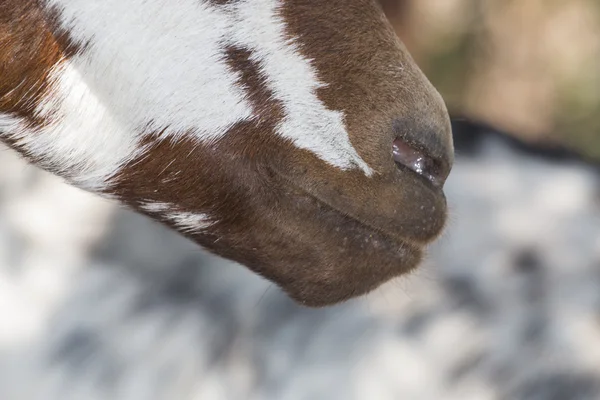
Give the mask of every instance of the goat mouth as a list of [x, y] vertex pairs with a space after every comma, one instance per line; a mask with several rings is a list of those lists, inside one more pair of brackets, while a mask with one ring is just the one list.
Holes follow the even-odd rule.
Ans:
[[[307, 187], [276, 168], [269, 168], [269, 190], [265, 190], [263, 200], [252, 203], [247, 222], [252, 229], [230, 229], [224, 221], [208, 235], [199, 237], [199, 242], [219, 254], [242, 264], [275, 283], [295, 301], [306, 306], [317, 307], [331, 305], [366, 294], [388, 281], [410, 272], [419, 265], [426, 245], [437, 236], [440, 214], [426, 214], [435, 222], [423, 221], [419, 214], [414, 218], [412, 208], [403, 211], [407, 215], [405, 227], [394, 232], [394, 224], [384, 225], [395, 216], [394, 208], [376, 211], [371, 222], [368, 214], [360, 215], [361, 207], [352, 208], [352, 202], [347, 209], [344, 203], [337, 204], [333, 201], [328, 201], [327, 195], [336, 191], [320, 191], [320, 186]], [[408, 197], [406, 201], [417, 201], [424, 197], [430, 206], [436, 198], [429, 189], [424, 189], [413, 179], [407, 179], [408, 183], [416, 185], [415, 190], [423, 196]], [[423, 206], [417, 203], [416, 210], [423, 212]], [[395, 219], [402, 224], [403, 217]]]
[[[301, 188], [298, 188], [317, 203], [321, 209], [328, 209], [337, 214], [340, 220], [348, 220], [352, 222], [352, 225], [360, 226], [364, 230], [363, 234], [365, 243], [372, 245], [375, 249], [386, 247], [390, 250], [394, 245], [399, 246], [404, 250], [409, 248], [413, 251], [419, 251], [419, 246], [406, 238], [398, 235], [391, 234], [384, 229], [365, 222], [351, 214], [351, 213], [340, 210], [319, 197]], [[338, 226], [333, 229], [338, 232], [347, 233], [352, 233], [350, 232], [346, 232]], [[381, 246], [381, 242], [388, 242], [388, 246]]]
[[[358, 216], [354, 212], [336, 206], [322, 196], [312, 190], [307, 189], [303, 185], [296, 183], [293, 179], [274, 169], [273, 172], [290, 188], [296, 192], [295, 196], [298, 200], [301, 197], [310, 198], [314, 203], [311, 207], [323, 210], [328, 209], [335, 213], [341, 218], [353, 221], [357, 226], [361, 226], [373, 233], [386, 238], [390, 241], [404, 246], [408, 245], [415, 248], [415, 250], [423, 248], [438, 236], [439, 231], [431, 234], [427, 239], [419, 238], [415, 238], [390, 231], [379, 224], [368, 222]], [[339, 227], [335, 227], [334, 230], [340, 232]], [[431, 183], [427, 181], [426, 185], [431, 187]], [[433, 189], [437, 193], [440, 189]]]
[[[312, 207], [318, 210], [321, 222], [329, 226], [332, 233], [338, 233], [341, 235], [348, 235], [361, 236], [363, 244], [358, 247], [363, 248], [370, 246], [376, 250], [385, 250], [393, 252], [398, 252], [404, 256], [408, 253], [420, 254], [423, 245], [418, 244], [408, 238], [393, 234], [380, 227], [370, 224], [355, 216], [350, 212], [339, 209], [323, 198], [297, 184], [290, 179], [279, 173], [276, 174], [297, 191], [301, 195], [296, 195], [297, 201], [301, 198], [307, 199], [313, 203]], [[328, 214], [331, 218], [323, 218], [324, 214]]]

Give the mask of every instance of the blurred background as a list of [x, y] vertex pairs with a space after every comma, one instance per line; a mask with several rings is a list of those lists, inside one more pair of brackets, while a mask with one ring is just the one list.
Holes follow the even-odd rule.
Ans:
[[452, 114], [491, 124], [495, 128], [510, 132], [527, 141], [550, 141], [563, 144], [596, 159], [600, 158], [600, 39], [600, 2], [596, 0], [549, 1], [545, 0], [510, 1], [494, 0], [381, 0], [398, 34], [431, 81], [442, 93]]
[[149, 220], [70, 187], [32, 167], [4, 148], [0, 149], [0, 399], [5, 400], [163, 400], [167, 399], [382, 400], [600, 400], [600, 141], [600, 3], [596, 0], [543, 1], [539, 0], [381, 0], [387, 14], [414, 57], [445, 98], [453, 116], [457, 159], [446, 188], [452, 215], [446, 234], [432, 247], [426, 264], [411, 276], [398, 279], [366, 297], [323, 310], [302, 309], [268, 283], [239, 266], [205, 254], [194, 245]]

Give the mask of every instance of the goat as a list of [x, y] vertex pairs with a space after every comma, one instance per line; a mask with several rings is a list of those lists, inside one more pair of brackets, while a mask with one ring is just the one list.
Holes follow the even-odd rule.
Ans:
[[0, 140], [23, 155], [28, 161], [59, 176], [79, 188], [110, 198], [165, 224], [218, 255], [238, 262], [279, 285], [291, 298], [308, 306], [324, 306], [369, 292], [381, 284], [418, 266], [425, 247], [441, 233], [447, 216], [443, 185], [454, 161], [451, 128], [444, 102], [398, 40], [376, 0], [2, 0], [0, 7]]

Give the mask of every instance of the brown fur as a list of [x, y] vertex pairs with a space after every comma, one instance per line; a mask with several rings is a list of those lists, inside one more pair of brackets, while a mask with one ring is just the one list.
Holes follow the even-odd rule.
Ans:
[[[38, 0], [1, 0], [0, 5], [0, 112], [20, 117], [32, 128], [43, 126], [48, 122], [34, 111], [44, 97], [51, 95], [51, 84], [49, 75], [53, 67], [65, 59], [72, 56], [83, 48], [70, 39], [68, 33], [58, 30], [54, 11], [40, 8]], [[3, 143], [19, 151], [33, 164], [42, 164], [45, 160], [40, 160], [29, 153], [15, 141], [8, 137], [2, 137]], [[43, 165], [52, 172], [56, 172], [52, 165]]]
[[71, 56], [78, 50], [78, 46], [70, 40], [67, 34], [56, 29], [52, 13], [41, 9], [36, 0], [3, 0], [0, 5], [0, 111], [23, 117], [30, 121], [36, 121], [37, 117], [34, 112], [35, 107], [51, 88], [48, 75], [51, 69], [63, 59]]
[[[223, 140], [204, 145], [187, 138], [179, 141], [161, 140], [159, 131], [145, 143], [146, 153], [123, 168], [114, 178], [109, 193], [142, 212], [145, 201], [173, 204], [175, 210], [208, 214], [216, 223], [204, 233], [186, 233], [189, 237], [217, 254], [238, 261], [277, 283], [297, 301], [314, 306], [331, 304], [369, 291], [391, 278], [411, 270], [419, 263], [423, 246], [438, 236], [445, 222], [446, 206], [442, 190], [411, 171], [398, 168], [392, 159], [391, 144], [397, 136], [426, 153], [438, 164], [440, 176], [446, 178], [452, 163], [452, 148], [448, 115], [441, 98], [418, 69], [397, 38], [374, 0], [286, 0], [280, 11], [288, 26], [288, 37], [297, 39], [302, 54], [312, 60], [320, 79], [328, 84], [317, 95], [330, 109], [344, 111], [351, 142], [361, 156], [377, 173], [369, 178], [359, 170], [343, 171], [328, 165], [308, 151], [301, 150], [274, 134], [276, 126], [284, 116], [283, 107], [273, 97], [261, 75], [261, 66], [253, 61], [247, 49], [231, 47], [227, 51], [228, 64], [245, 88], [257, 118], [233, 126]], [[47, 66], [65, 55], [58, 50], [65, 47], [55, 43], [54, 57], [30, 54], [10, 72], [16, 76], [24, 73], [31, 82], [44, 82]], [[158, 212], [150, 216], [175, 227], [164, 214]], [[42, 28], [40, 41], [47, 37]], [[212, 0], [221, 5], [228, 1]], [[14, 87], [14, 80], [4, 85]]]

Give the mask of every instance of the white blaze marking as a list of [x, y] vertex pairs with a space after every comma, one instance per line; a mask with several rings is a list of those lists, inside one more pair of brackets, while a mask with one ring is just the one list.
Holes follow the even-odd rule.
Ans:
[[318, 80], [317, 73], [309, 61], [302, 57], [295, 43], [285, 37], [285, 23], [278, 14], [278, 8], [282, 5], [282, 1], [274, 0], [251, 1], [247, 0], [234, 3], [230, 8], [236, 20], [233, 35], [235, 43], [252, 50], [254, 60], [259, 61], [268, 83], [276, 98], [283, 103], [286, 116], [278, 128], [278, 134], [291, 140], [299, 147], [311, 151], [325, 161], [342, 169], [361, 168], [367, 175], [371, 175], [373, 171], [358, 154], [351, 143], [345, 125], [343, 112], [327, 109], [315, 92], [326, 85]]
[[0, 130], [23, 144], [27, 150], [57, 166], [69, 175], [74, 171], [80, 172], [71, 178], [72, 183], [93, 191], [101, 191], [113, 175], [126, 163], [140, 154], [139, 143], [145, 133], [165, 130], [164, 136], [176, 137], [191, 132], [201, 141], [208, 142], [221, 138], [234, 123], [254, 118], [251, 106], [237, 83], [239, 77], [227, 67], [225, 49], [228, 44], [242, 46], [251, 50], [265, 73], [269, 87], [285, 109], [285, 118], [276, 131], [283, 137], [291, 140], [297, 147], [309, 150], [328, 163], [341, 169], [360, 168], [368, 175], [372, 172], [350, 143], [342, 112], [328, 109], [317, 97], [316, 90], [324, 86], [310, 62], [301, 56], [295, 44], [284, 37], [284, 21], [276, 14], [281, 0], [242, 0], [228, 7], [215, 7], [202, 0], [106, 0], [95, 2], [87, 0], [47, 0], [61, 11], [61, 22], [75, 41], [89, 44], [83, 54], [74, 57], [52, 72], [56, 87], [37, 111], [53, 123], [35, 132], [27, 131], [19, 120], [0, 114]]

